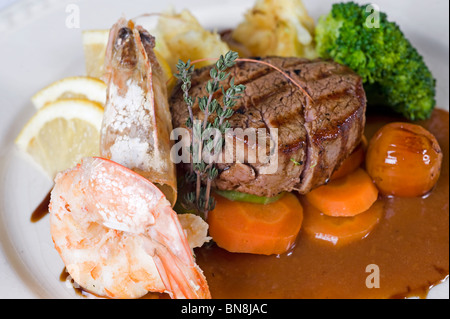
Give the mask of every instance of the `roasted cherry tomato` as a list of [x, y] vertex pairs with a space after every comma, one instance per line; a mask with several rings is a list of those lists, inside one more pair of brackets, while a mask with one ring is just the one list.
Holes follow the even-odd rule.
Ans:
[[388, 124], [381, 128], [370, 141], [367, 153], [366, 162], [367, 171], [374, 181], [382, 194], [389, 195], [407, 197], [421, 196], [426, 194], [433, 188], [439, 177], [442, 160], [442, 153], [436, 138], [428, 131], [419, 125], [398, 122]]

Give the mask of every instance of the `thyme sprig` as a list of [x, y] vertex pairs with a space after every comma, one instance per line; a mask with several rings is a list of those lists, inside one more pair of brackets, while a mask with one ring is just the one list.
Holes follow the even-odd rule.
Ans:
[[[191, 61], [183, 62], [181, 59], [176, 66], [178, 71], [174, 76], [182, 82], [181, 88], [183, 92], [184, 100], [188, 108], [189, 114], [186, 125], [191, 130], [190, 151], [190, 155], [191, 161], [190, 170], [186, 175], [186, 181], [190, 183], [195, 183], [195, 191], [189, 192], [183, 197], [186, 203], [192, 206], [206, 217], [207, 213], [215, 208], [215, 201], [211, 194], [211, 186], [213, 181], [219, 174], [216, 164], [224, 143], [224, 137], [225, 131], [231, 126], [227, 120], [233, 115], [236, 102], [243, 94], [245, 90], [245, 86], [241, 84], [235, 85], [233, 77], [229, 82], [229, 87], [226, 91], [221, 83], [228, 79], [231, 73], [225, 71], [234, 65], [238, 55], [236, 52], [230, 51], [223, 55], [222, 54], [210, 71], [210, 80], [206, 83], [205, 88], [208, 96], [197, 97], [198, 106], [203, 115], [203, 121], [193, 115], [193, 107], [195, 103], [195, 97], [192, 97], [188, 94], [191, 87], [191, 79], [194, 69], [194, 65], [191, 65]], [[214, 94], [221, 89], [223, 97], [221, 102], [214, 98]], [[209, 154], [213, 154], [206, 163], [203, 154], [205, 151]], [[209, 118], [215, 116], [214, 122], [210, 122]], [[219, 136], [213, 132], [220, 132]]]

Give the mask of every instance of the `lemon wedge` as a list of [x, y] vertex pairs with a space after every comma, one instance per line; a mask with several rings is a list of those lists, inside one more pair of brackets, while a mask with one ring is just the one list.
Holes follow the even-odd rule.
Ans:
[[85, 58], [85, 62], [86, 72], [88, 76], [99, 78], [103, 77], [104, 71], [104, 64], [106, 49], [108, 41], [109, 35], [109, 30], [86, 30], [82, 32], [82, 41]]
[[102, 105], [96, 102], [85, 99], [60, 99], [46, 104], [28, 121], [16, 139], [15, 142], [18, 147], [28, 153], [42, 168], [53, 179], [58, 172], [73, 167], [85, 156], [99, 156], [100, 129], [103, 117], [103, 109]]
[[81, 76], [75, 76], [73, 77], [68, 77], [55, 82], [36, 93], [31, 99], [35, 107], [38, 109], [42, 108], [45, 104], [61, 99], [75, 98], [80, 99], [87, 99], [104, 105], [106, 100], [106, 91], [107, 87], [105, 83], [99, 79], [93, 77]]
[[[82, 39], [85, 58], [85, 64], [87, 75], [91, 77], [101, 78], [105, 72], [104, 67], [106, 49], [109, 37], [109, 30], [86, 30], [82, 32]], [[154, 51], [157, 59], [164, 72], [167, 79], [172, 79], [172, 73], [171, 68], [158, 48], [161, 48], [161, 43], [156, 38], [156, 45]]]

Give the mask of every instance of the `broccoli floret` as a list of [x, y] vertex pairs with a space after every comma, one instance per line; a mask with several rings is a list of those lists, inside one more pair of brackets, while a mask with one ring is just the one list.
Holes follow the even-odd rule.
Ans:
[[379, 12], [379, 25], [374, 25], [373, 14], [371, 10], [366, 11], [367, 5], [359, 5], [353, 2], [334, 4], [330, 13], [320, 18], [316, 27], [316, 49], [321, 58], [330, 58], [337, 62], [348, 66], [362, 77], [370, 105], [370, 92], [375, 92], [383, 97], [387, 105], [397, 112], [412, 120], [429, 118], [435, 105], [435, 80], [424, 62], [422, 57], [406, 38], [398, 26], [393, 22], [388, 21], [386, 14]]

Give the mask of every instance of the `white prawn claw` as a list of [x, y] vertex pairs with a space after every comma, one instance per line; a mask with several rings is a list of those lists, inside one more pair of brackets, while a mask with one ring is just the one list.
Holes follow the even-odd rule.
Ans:
[[172, 298], [210, 298], [210, 293], [205, 277], [195, 262], [184, 232], [174, 211], [162, 192], [153, 184], [143, 177], [119, 164], [102, 158], [86, 158], [74, 168], [58, 174], [55, 180], [55, 186], [51, 193], [50, 214], [51, 233], [56, 248], [62, 258], [71, 277], [82, 287], [92, 293], [113, 298], [139, 298], [149, 291], [158, 292], [167, 292]]

